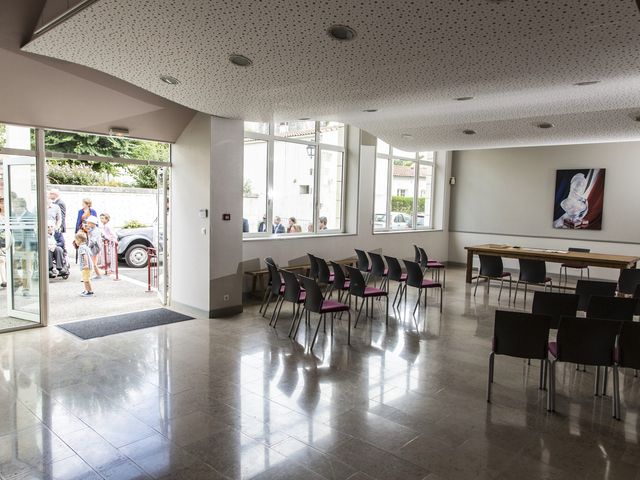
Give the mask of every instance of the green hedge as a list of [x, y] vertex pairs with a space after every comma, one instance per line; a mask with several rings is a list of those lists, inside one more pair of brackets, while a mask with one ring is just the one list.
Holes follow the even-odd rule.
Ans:
[[[396, 212], [411, 213], [413, 210], [413, 197], [392, 196], [391, 211]], [[424, 212], [425, 206], [425, 198], [418, 198], [418, 212]]]

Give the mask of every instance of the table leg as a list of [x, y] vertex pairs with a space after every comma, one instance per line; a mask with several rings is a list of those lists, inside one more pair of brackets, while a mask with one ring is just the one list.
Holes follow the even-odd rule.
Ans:
[[467, 252], [466, 276], [466, 283], [471, 283], [472, 281], [473, 259], [473, 255], [474, 255], [473, 251], [469, 249]]

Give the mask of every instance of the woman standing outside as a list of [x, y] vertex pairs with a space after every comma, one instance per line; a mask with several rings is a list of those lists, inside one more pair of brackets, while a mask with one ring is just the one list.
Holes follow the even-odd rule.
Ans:
[[87, 233], [85, 222], [88, 217], [93, 216], [97, 217], [97, 214], [95, 210], [91, 208], [92, 202], [90, 198], [84, 198], [82, 201], [82, 208], [78, 212], [75, 230], [76, 234], [80, 229]]

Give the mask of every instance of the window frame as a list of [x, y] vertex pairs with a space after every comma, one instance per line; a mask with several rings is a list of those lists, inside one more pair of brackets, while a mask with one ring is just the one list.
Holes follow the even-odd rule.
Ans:
[[[437, 151], [430, 151], [432, 160], [420, 159], [420, 155], [426, 152], [416, 152], [410, 157], [403, 154], [396, 154], [396, 148], [389, 144], [389, 153], [379, 153], [378, 144], [376, 146], [376, 162], [374, 162], [374, 179], [377, 178], [379, 160], [386, 161], [387, 174], [386, 183], [386, 193], [387, 197], [386, 208], [386, 212], [376, 212], [374, 207], [372, 219], [372, 233], [376, 234], [409, 232], [433, 230], [434, 193], [435, 189], [436, 163]], [[411, 217], [411, 227], [403, 229], [395, 229], [391, 227], [393, 221], [392, 216], [393, 170], [393, 166], [395, 160], [404, 161], [411, 161], [414, 168], [413, 183], [412, 212], [411, 216], [402, 211], [403, 214]], [[429, 222], [419, 227], [417, 223], [418, 214], [422, 213], [426, 215], [427, 209], [423, 212], [418, 212], [418, 204], [420, 196], [419, 184], [420, 182], [420, 170], [423, 165], [431, 167], [431, 181], [428, 210], [429, 216]], [[377, 214], [385, 214], [385, 228], [375, 228]], [[376, 184], [374, 180], [373, 197], [372, 205], [375, 205], [376, 193]], [[377, 142], [383, 142], [379, 138]]]
[[[276, 135], [276, 126], [274, 122], [268, 122], [268, 134], [265, 134], [244, 130], [244, 138], [266, 141], [267, 145], [266, 219], [267, 225], [273, 225], [274, 209], [274, 196], [275, 142], [286, 142], [313, 147], [314, 154], [313, 171], [313, 197], [312, 201], [313, 209], [313, 232], [304, 231], [300, 233], [290, 234], [275, 234], [268, 231], [264, 232], [243, 232], [243, 240], [286, 238], [305, 238], [313, 236], [344, 234], [346, 229], [345, 220], [346, 207], [345, 203], [346, 187], [347, 154], [348, 130], [347, 124], [343, 124], [344, 132], [342, 145], [335, 145], [319, 142], [320, 136], [320, 121], [315, 121], [314, 140], [310, 141]], [[324, 150], [342, 153], [341, 187], [340, 224], [338, 228], [319, 230], [320, 185], [321, 179], [321, 162], [322, 154]]]

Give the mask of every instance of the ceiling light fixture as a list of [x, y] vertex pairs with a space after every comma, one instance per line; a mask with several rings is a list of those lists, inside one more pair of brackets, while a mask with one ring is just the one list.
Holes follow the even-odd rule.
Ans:
[[366, 109], [361, 111], [364, 111], [362, 112], [369, 113], [373, 113], [378, 111], [378, 109]]
[[639, 122], [640, 122], [640, 115], [637, 115], [633, 117], [634, 121]]
[[472, 96], [464, 96], [462, 97], [458, 97], [454, 98], [454, 100], [459, 101], [468, 101], [474, 99], [474, 97]]
[[303, 121], [307, 121], [311, 119], [310, 117], [301, 117], [303, 118], [299, 118], [298, 120]]
[[476, 131], [469, 129], [465, 129], [467, 130], [463, 130], [463, 133], [466, 135], [475, 135], [476, 133]]
[[242, 55], [237, 54], [233, 54], [229, 56], [229, 61], [236, 66], [245, 67], [251, 66], [253, 62], [249, 58]]
[[109, 136], [125, 137], [129, 135], [129, 129], [124, 127], [110, 127], [109, 132]]
[[597, 84], [601, 82], [597, 80], [593, 80], [591, 81], [585, 81], [577, 82], [572, 85], [576, 86], [587, 86]]
[[540, 124], [539, 122], [536, 126], [541, 129], [549, 129], [554, 127], [554, 124], [546, 122], [541, 122]]
[[178, 79], [172, 76], [168, 75], [162, 75], [159, 77], [161, 81], [167, 84], [174, 86], [179, 84], [180, 82]]
[[404, 139], [413, 139], [413, 135], [406, 133], [402, 133], [401, 136]]
[[332, 25], [326, 32], [333, 38], [340, 41], [348, 41], [353, 40], [356, 36], [356, 32], [351, 28], [347, 26], [341, 25]]

